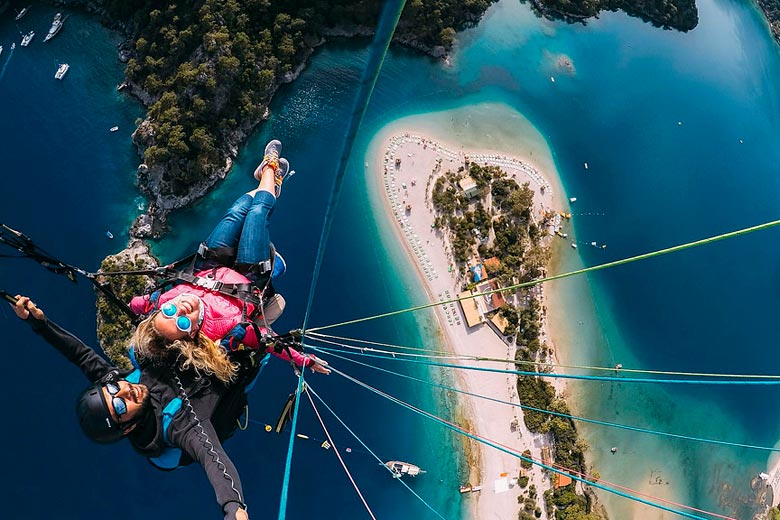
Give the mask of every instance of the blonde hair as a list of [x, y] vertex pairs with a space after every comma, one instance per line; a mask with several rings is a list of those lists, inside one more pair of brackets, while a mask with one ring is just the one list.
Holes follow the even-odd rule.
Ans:
[[170, 360], [171, 357], [178, 358], [181, 368], [186, 369], [193, 368], [196, 372], [214, 376], [224, 383], [232, 382], [235, 378], [238, 370], [238, 365], [230, 361], [224, 349], [201, 332], [197, 332], [195, 338], [186, 337], [172, 341], [164, 337], [155, 326], [154, 319], [159, 313], [155, 312], [139, 324], [131, 340], [131, 344], [135, 346], [135, 353], [139, 358], [160, 361]]

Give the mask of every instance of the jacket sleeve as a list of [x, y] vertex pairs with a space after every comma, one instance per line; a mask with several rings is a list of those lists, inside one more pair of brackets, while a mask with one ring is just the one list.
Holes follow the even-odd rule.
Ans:
[[30, 317], [26, 321], [30, 322], [33, 331], [40, 336], [68, 359], [72, 363], [81, 369], [86, 377], [93, 382], [101, 378], [115, 367], [95, 351], [69, 332], [47, 318], [40, 320]]
[[144, 294], [146, 295], [136, 296], [132, 298], [129, 305], [132, 311], [137, 314], [144, 314], [149, 312], [150, 302], [150, 294]]
[[285, 349], [278, 353], [274, 349], [273, 345], [268, 347], [267, 352], [289, 363], [290, 359], [299, 367], [307, 367], [314, 363], [312, 359], [307, 357], [297, 350], [290, 348], [289, 351]]
[[[291, 358], [298, 367], [307, 367], [314, 363], [313, 361], [294, 349], [290, 349], [291, 355], [284, 350], [280, 353], [275, 352], [273, 344], [266, 349], [265, 351], [285, 361], [289, 362]], [[256, 350], [260, 348], [260, 342], [255, 331], [255, 327], [250, 326], [246, 328], [246, 335], [243, 340], [244, 345], [252, 350]], [[267, 329], [260, 328], [261, 332], [263, 332]]]
[[215, 492], [216, 498], [226, 519], [234, 519], [237, 506], [245, 509], [242, 487], [236, 468], [224, 450], [210, 420], [202, 420], [179, 435], [172, 431], [172, 441], [192, 458], [201, 464]]

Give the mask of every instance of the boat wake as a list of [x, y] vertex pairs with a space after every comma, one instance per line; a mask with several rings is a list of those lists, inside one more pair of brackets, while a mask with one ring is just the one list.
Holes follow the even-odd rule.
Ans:
[[2, 81], [9, 63], [10, 63], [12, 57], [14, 52], [15, 52], [15, 46], [12, 46], [9, 51], [8, 56], [3, 64], [1, 69], [0, 70], [0, 81]]

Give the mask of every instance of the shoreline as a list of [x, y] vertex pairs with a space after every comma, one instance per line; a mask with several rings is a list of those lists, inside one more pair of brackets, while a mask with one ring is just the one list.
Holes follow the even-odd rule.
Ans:
[[[425, 290], [429, 302], [455, 299], [465, 280], [455, 268], [447, 237], [431, 227], [434, 217], [429, 195], [433, 180], [439, 174], [462, 166], [467, 154], [472, 161], [498, 165], [520, 184], [527, 181], [534, 192], [534, 215], [560, 207], [562, 189], [553, 185], [535, 164], [528, 159], [478, 147], [470, 148], [437, 138], [429, 138], [432, 132], [414, 130], [406, 126], [380, 132], [374, 139], [382, 144], [374, 150], [373, 164], [367, 163], [369, 181], [381, 199], [385, 217], [390, 221], [394, 236], [400, 241], [409, 260], [414, 264], [418, 281]], [[472, 518], [508, 518], [516, 516], [521, 507], [516, 498], [526, 489], [518, 486], [516, 480], [522, 471], [519, 458], [470, 440], [465, 440], [469, 472], [469, 485], [482, 486], [482, 492], [465, 494], [464, 511]], [[547, 436], [527, 431], [518, 408], [469, 396], [459, 396], [459, 413], [473, 429], [472, 433], [518, 452], [530, 449], [533, 458], [541, 459], [542, 447], [551, 445]], [[446, 350], [461, 355], [476, 355], [511, 360], [484, 364], [491, 367], [512, 370], [515, 346], [507, 343], [486, 323], [467, 330], [462, 312], [457, 302], [435, 307], [434, 314], [442, 332], [442, 343]], [[459, 389], [518, 405], [515, 376], [501, 374], [489, 376], [473, 371], [457, 371], [454, 375]], [[552, 486], [551, 479], [535, 464], [526, 474], [541, 498], [542, 491]], [[553, 349], [546, 313], [542, 318], [542, 338]], [[565, 393], [564, 381], [556, 380], [555, 388], [558, 393]], [[395, 157], [401, 158], [401, 166], [395, 169]], [[540, 296], [541, 305], [547, 305], [543, 291]], [[441, 170], [435, 170], [437, 159], [441, 159]], [[539, 506], [544, 510], [544, 501], [540, 498]]]

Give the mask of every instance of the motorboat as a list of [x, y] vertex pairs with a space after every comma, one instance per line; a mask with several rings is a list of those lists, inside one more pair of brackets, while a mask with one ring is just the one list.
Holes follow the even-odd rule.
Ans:
[[59, 67], [54, 76], [56, 79], [61, 80], [67, 72], [69, 69], [69, 64], [65, 63], [61, 63]]
[[405, 475], [413, 476], [417, 476], [418, 474], [425, 473], [425, 471], [420, 469], [418, 466], [405, 462], [399, 461], [389, 461], [384, 464], [386, 467], [392, 471], [394, 478], [400, 478]]
[[119, 127], [117, 126], [112, 126], [109, 130], [110, 132], [114, 132], [118, 131]]
[[30, 32], [24, 35], [21, 42], [21, 46], [25, 47], [29, 45], [29, 44], [32, 40], [34, 38], [35, 32], [31, 30]]
[[51, 26], [47, 34], [44, 39], [44, 42], [48, 41], [56, 35], [61, 29], [65, 21], [61, 13], [56, 13]]
[[18, 12], [15, 18], [15, 20], [19, 20], [26, 15], [29, 10], [31, 6], [26, 6]]

